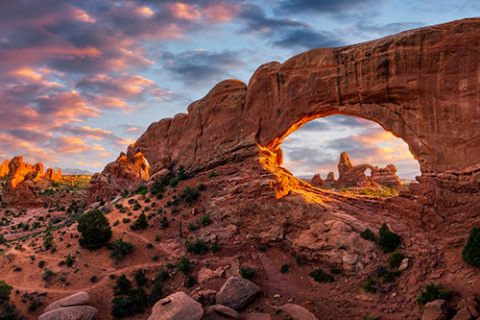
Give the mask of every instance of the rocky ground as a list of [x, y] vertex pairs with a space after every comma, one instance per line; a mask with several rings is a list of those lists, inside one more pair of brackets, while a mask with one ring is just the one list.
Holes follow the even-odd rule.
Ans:
[[[415, 301], [428, 283], [440, 284], [455, 293], [447, 305], [453, 310], [459, 309], [463, 300], [472, 299], [479, 293], [480, 281], [478, 270], [467, 265], [461, 258], [461, 252], [471, 227], [477, 220], [478, 209], [458, 202], [447, 213], [436, 211], [433, 205], [421, 204], [421, 196], [405, 193], [398, 197], [386, 198], [345, 195], [314, 188], [308, 189], [330, 199], [320, 203], [307, 202], [302, 194], [293, 193], [278, 200], [270, 186], [274, 179], [270, 172], [245, 179], [249, 172], [247, 167], [240, 173], [232, 166], [224, 165], [191, 177], [179, 173], [165, 185], [153, 182], [131, 194], [120, 196], [110, 202], [97, 202], [88, 209], [98, 207], [107, 217], [113, 232], [111, 240], [121, 239], [133, 245], [133, 250], [120, 258], [112, 258], [112, 251], [105, 247], [92, 251], [79, 247], [76, 218], [84, 209], [79, 205], [63, 210], [43, 208], [21, 210], [8, 208], [2, 210], [2, 221], [9, 221], [2, 228], [6, 241], [1, 245], [0, 270], [3, 280], [12, 286], [12, 301], [26, 319], [36, 319], [48, 304], [60, 298], [82, 291], [88, 292], [91, 305], [98, 310], [98, 319], [111, 319], [113, 288], [118, 278], [124, 275], [136, 286], [135, 275], [142, 270], [147, 280], [142, 287], [147, 294], [152, 294], [162, 273], [161, 290], [158, 299], [182, 290], [206, 306], [214, 303], [212, 297], [230, 277], [244, 276], [254, 282], [262, 290], [251, 303], [239, 310], [243, 316], [250, 313], [264, 313], [266, 319], [291, 319], [291, 305], [300, 306], [321, 319], [420, 319], [425, 308]], [[395, 252], [402, 254], [399, 265], [389, 267], [389, 260], [395, 253], [384, 254], [378, 244], [360, 237], [361, 232], [369, 228], [378, 240], [378, 231], [384, 222], [402, 238], [401, 245]], [[127, 319], [146, 319], [152, 311], [153, 301], [144, 311]], [[143, 212], [149, 224], [144, 227], [132, 227]], [[186, 260], [192, 265], [187, 273], [181, 266]], [[256, 164], [251, 163], [251, 169], [257, 171]]]

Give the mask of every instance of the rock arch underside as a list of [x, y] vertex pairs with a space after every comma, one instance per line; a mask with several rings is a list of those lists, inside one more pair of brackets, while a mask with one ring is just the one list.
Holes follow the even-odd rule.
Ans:
[[[480, 19], [474, 18], [412, 30], [366, 43], [330, 49], [315, 49], [293, 57], [283, 63], [273, 62], [260, 66], [247, 84], [237, 80], [227, 80], [219, 83], [203, 98], [191, 104], [187, 113], [153, 123], [126, 153], [92, 178], [89, 193], [89, 202], [115, 197], [127, 184], [138, 185], [182, 168], [208, 184], [210, 198], [206, 206], [210, 213], [236, 225], [246, 239], [255, 239], [260, 243], [280, 242], [288, 248], [339, 266], [348, 273], [368, 274], [383, 257], [357, 235], [366, 228], [376, 230], [384, 222], [401, 235], [407, 252], [413, 256], [412, 271], [400, 285], [401, 295], [408, 299], [389, 303], [398, 315], [417, 314], [414, 298], [424, 281], [446, 281], [459, 291], [480, 294], [480, 279], [461, 260], [461, 246], [472, 225], [479, 223], [480, 205]], [[421, 175], [416, 183], [396, 197], [380, 199], [363, 196], [349, 196], [316, 188], [295, 178], [291, 173], [281, 167], [282, 159], [280, 145], [284, 137], [312, 119], [334, 114], [350, 115], [374, 121], [407, 143], [412, 153], [420, 164]], [[144, 163], [150, 164], [150, 174], [145, 167]], [[346, 314], [343, 319], [355, 319]]]

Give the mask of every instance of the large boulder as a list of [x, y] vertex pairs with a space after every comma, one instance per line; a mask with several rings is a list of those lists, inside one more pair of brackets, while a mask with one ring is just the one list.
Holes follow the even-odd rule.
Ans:
[[224, 284], [219, 291], [216, 296], [216, 300], [218, 304], [221, 304], [236, 310], [240, 310], [246, 308], [256, 297], [260, 292], [260, 288], [256, 284], [251, 281], [238, 277], [230, 277]]
[[276, 308], [288, 314], [289, 314], [292, 320], [318, 320], [318, 319], [315, 315], [305, 308], [301, 306], [296, 304], [289, 303], [282, 306]]
[[98, 313], [97, 309], [91, 306], [82, 305], [80, 306], [76, 306], [64, 307], [52, 310], [45, 313], [39, 316], [38, 320], [95, 320], [97, 317], [97, 313]]
[[446, 319], [446, 315], [444, 310], [445, 300], [439, 299], [428, 303], [425, 305], [422, 317], [422, 320], [442, 320]]
[[71, 295], [63, 298], [52, 303], [46, 307], [44, 312], [46, 312], [63, 307], [66, 307], [78, 305], [88, 305], [90, 300], [89, 295], [86, 291], [81, 291]]
[[202, 320], [227, 320], [238, 319], [240, 318], [240, 314], [235, 310], [231, 308], [221, 305], [212, 305], [214, 306], [210, 306], [205, 309], [205, 314]]
[[194, 300], [185, 293], [183, 292], [177, 292], [159, 301], [153, 306], [151, 315], [149, 316], [147, 320], [198, 320], [202, 319], [204, 312], [202, 305]]

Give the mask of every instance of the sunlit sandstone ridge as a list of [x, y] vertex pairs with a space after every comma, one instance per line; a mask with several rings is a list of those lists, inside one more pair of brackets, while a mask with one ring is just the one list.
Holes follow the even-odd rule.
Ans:
[[[191, 171], [200, 171], [227, 163], [240, 163], [253, 158], [260, 159], [267, 149], [279, 155], [280, 144], [287, 135], [309, 120], [334, 114], [342, 114], [356, 116], [374, 121], [406, 142], [415, 158], [420, 162], [421, 174], [420, 183], [454, 191], [474, 192], [479, 190], [480, 162], [480, 129], [480, 99], [479, 80], [480, 60], [478, 55], [480, 18], [463, 20], [409, 31], [370, 42], [339, 48], [312, 50], [296, 56], [283, 63], [273, 62], [259, 66], [247, 85], [237, 80], [227, 80], [218, 84], [202, 99], [190, 104], [187, 113], [153, 123], [127, 152], [128, 159], [141, 152], [151, 166], [153, 173], [182, 166]], [[91, 191], [91, 199], [98, 199], [98, 195]], [[101, 196], [114, 196], [113, 192]]]

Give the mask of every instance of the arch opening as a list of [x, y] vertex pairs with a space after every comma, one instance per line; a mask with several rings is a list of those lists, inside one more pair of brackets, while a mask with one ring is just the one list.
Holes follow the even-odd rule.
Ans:
[[376, 122], [351, 115], [336, 114], [334, 115], [305, 117], [291, 126], [287, 132], [267, 145], [260, 146], [260, 161], [265, 169], [273, 172], [277, 178], [277, 182], [274, 186], [276, 197], [280, 198], [292, 192], [302, 194], [307, 201], [320, 203], [328, 200], [328, 193], [341, 193], [345, 195], [364, 195], [378, 197], [395, 196], [401, 190], [414, 181], [415, 177], [420, 175], [420, 165], [410, 151], [407, 143], [386, 130]]

